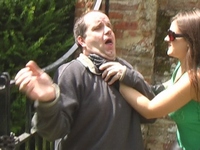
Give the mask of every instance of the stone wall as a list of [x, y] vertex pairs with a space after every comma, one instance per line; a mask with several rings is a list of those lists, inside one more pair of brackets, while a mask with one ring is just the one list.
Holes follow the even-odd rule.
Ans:
[[[125, 59], [133, 65], [133, 67], [143, 74], [145, 78], [150, 84], [154, 84], [163, 82], [169, 79], [176, 63], [176, 60], [169, 58], [166, 54], [167, 45], [163, 41], [170, 24], [170, 18], [176, 14], [179, 10], [184, 9], [191, 9], [195, 7], [200, 7], [200, 2], [197, 0], [129, 0], [109, 0], [109, 5], [105, 5], [106, 0], [104, 0], [100, 9], [106, 13], [108, 9], [108, 15], [113, 25], [113, 29], [115, 33], [116, 37], [116, 41], [117, 55]], [[168, 150], [172, 143], [175, 141], [176, 137], [175, 133], [176, 131], [176, 126], [171, 120], [166, 117], [164, 117], [157, 120], [154, 124], [146, 125], [142, 125], [141, 127], [143, 131], [144, 141], [146, 150]], [[84, 12], [92, 9], [94, 4], [95, 0], [77, 0], [76, 11], [76, 15], [77, 17]]]

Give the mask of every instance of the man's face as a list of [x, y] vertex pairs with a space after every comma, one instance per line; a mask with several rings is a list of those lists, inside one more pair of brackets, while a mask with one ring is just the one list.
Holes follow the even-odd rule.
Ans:
[[115, 36], [112, 30], [111, 24], [109, 18], [104, 14], [100, 12], [92, 12], [88, 14], [84, 17], [85, 24], [86, 22], [87, 29], [85, 34], [85, 38], [82, 37], [81, 40], [82, 38], [81, 44], [83, 48], [83, 53], [86, 55], [92, 54], [97, 54], [109, 60], [114, 60], [116, 57], [115, 40]]

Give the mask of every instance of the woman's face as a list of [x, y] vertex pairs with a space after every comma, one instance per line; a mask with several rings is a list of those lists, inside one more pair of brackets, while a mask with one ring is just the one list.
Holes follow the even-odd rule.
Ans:
[[[183, 37], [175, 37], [175, 39], [174, 41], [172, 37], [170, 41], [169, 33], [165, 38], [164, 41], [166, 41], [168, 43], [168, 47], [167, 54], [168, 55], [175, 58], [180, 59], [178, 60], [183, 61], [185, 58], [189, 47], [187, 42], [186, 41]], [[169, 30], [175, 33], [175, 34], [179, 34], [181, 36], [182, 34], [178, 28], [176, 20], [174, 20], [171, 24]]]

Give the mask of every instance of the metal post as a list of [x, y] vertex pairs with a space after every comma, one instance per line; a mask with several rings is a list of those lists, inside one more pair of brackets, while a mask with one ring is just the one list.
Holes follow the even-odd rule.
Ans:
[[3, 135], [10, 135], [10, 78], [9, 74], [4, 72], [0, 76], [0, 136]]
[[105, 3], [105, 13], [108, 17], [109, 15], [109, 0], [106, 0]]

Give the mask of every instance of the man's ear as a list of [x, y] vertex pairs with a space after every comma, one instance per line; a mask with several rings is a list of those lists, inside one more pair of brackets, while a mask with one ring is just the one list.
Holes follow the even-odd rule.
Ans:
[[82, 47], [84, 48], [85, 46], [85, 41], [83, 37], [79, 36], [78, 36], [77, 40], [78, 42], [81, 46]]

